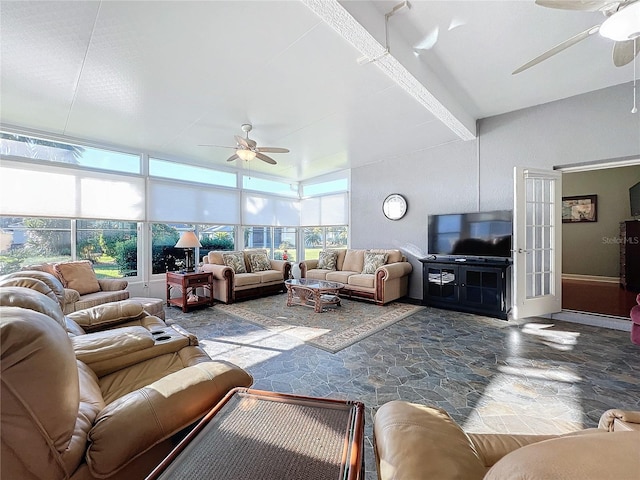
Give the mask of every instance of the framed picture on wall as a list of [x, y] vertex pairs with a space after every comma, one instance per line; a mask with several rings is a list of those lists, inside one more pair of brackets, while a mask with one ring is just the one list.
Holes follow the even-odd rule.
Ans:
[[579, 196], [570, 196], [562, 198], [562, 223], [597, 222], [597, 195], [581, 195]]

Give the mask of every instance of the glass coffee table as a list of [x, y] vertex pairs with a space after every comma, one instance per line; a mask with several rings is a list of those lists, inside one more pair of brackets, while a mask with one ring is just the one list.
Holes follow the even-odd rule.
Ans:
[[287, 306], [291, 306], [295, 304], [306, 306], [313, 307], [316, 313], [321, 313], [326, 305], [340, 305], [339, 291], [345, 286], [343, 283], [321, 280], [303, 278], [301, 279], [290, 279], [285, 281], [285, 285], [287, 289]]

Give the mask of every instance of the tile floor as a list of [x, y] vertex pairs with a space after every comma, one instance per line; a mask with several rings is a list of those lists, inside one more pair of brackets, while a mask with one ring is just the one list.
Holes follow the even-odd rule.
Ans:
[[366, 404], [365, 451], [366, 480], [376, 479], [372, 439], [373, 416], [379, 406], [390, 400], [399, 399], [443, 407], [466, 431], [513, 433], [558, 433], [595, 426], [601, 413], [610, 408], [640, 410], [640, 347], [632, 345], [626, 332], [536, 318], [515, 322], [509, 322], [457, 312], [427, 308], [335, 354], [309, 346], [283, 334], [274, 333], [252, 324], [224, 314], [213, 307], [184, 314], [177, 308], [167, 308], [167, 317], [189, 329], [199, 337], [201, 344], [212, 357], [232, 361], [249, 371], [255, 379], [253, 388], [323, 397], [359, 400]]

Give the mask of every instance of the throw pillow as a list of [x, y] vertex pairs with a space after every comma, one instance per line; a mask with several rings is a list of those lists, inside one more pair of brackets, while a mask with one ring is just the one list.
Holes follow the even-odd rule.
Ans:
[[337, 267], [337, 260], [338, 252], [326, 250], [320, 251], [319, 258], [317, 268], [320, 269], [331, 270], [335, 271]]
[[261, 254], [253, 254], [249, 255], [249, 259], [251, 267], [251, 272], [257, 272], [271, 270], [271, 264], [266, 254], [259, 253]]
[[90, 261], [87, 260], [83, 261], [77, 261], [57, 263], [55, 269], [58, 277], [62, 279], [63, 287], [75, 290], [81, 295], [83, 295], [97, 292], [101, 290], [100, 286]]
[[232, 268], [236, 274], [243, 273], [247, 273], [244, 260], [244, 256], [241, 252], [239, 253], [225, 253], [222, 255], [224, 264]]
[[379, 253], [365, 252], [364, 259], [364, 266], [362, 272], [364, 274], [374, 274], [377, 269], [385, 264], [388, 256], [386, 253]]

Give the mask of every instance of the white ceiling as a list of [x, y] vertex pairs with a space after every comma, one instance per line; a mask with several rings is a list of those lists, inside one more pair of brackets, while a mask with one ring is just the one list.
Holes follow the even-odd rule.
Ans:
[[[241, 168], [296, 180], [364, 165], [462, 139], [444, 123], [373, 64], [357, 64], [362, 54], [307, 6], [315, 1], [164, 1], [42, 2], [0, 1], [0, 119], [1, 123], [152, 153], [165, 158], [214, 167]], [[596, 35], [517, 76], [510, 75], [515, 68], [571, 36], [603, 21], [601, 13], [554, 10], [536, 6], [532, 0], [477, 1], [415, 1], [389, 18], [391, 54], [405, 65], [455, 117], [482, 118], [632, 81], [633, 65], [615, 68], [611, 59], [612, 42]], [[273, 154], [279, 165], [271, 166], [259, 161], [226, 163], [233, 150], [198, 144], [234, 145], [242, 123], [253, 123], [252, 137], [260, 146], [289, 147], [289, 154]], [[384, 14], [399, 2], [391, 1], [340, 2], [350, 14], [384, 45]]]

